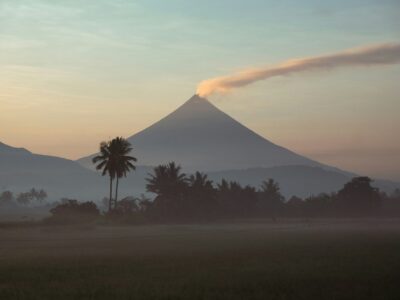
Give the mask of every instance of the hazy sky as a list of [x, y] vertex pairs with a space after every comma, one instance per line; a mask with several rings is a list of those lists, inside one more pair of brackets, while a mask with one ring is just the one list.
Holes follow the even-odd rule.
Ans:
[[[95, 152], [100, 141], [118, 135], [129, 136], [158, 120], [191, 97], [200, 81], [250, 67], [261, 67], [293, 58], [326, 54], [349, 48], [379, 43], [400, 41], [400, 1], [348, 1], [273, 1], [259, 0], [180, 1], [122, 0], [97, 1], [71, 0], [0, 0], [0, 141], [15, 146], [24, 147], [34, 152], [76, 158]], [[358, 68], [294, 75], [287, 78], [275, 78], [240, 89], [229, 95], [209, 97], [212, 102], [244, 124], [274, 142], [317, 160], [349, 170], [372, 176], [400, 180], [400, 65], [379, 67]]]

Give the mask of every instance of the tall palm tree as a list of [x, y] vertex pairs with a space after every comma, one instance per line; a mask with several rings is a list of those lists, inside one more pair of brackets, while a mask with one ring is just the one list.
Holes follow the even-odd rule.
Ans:
[[112, 193], [113, 179], [115, 178], [116, 172], [115, 159], [115, 155], [112, 151], [111, 147], [111, 143], [110, 141], [108, 142], [101, 142], [100, 145], [100, 153], [92, 159], [92, 161], [95, 165], [97, 162], [100, 162], [96, 167], [97, 170], [102, 170], [102, 176], [108, 174], [110, 178], [110, 187], [108, 208], [109, 212], [110, 212], [112, 208], [111, 204], [112, 200]]
[[131, 144], [125, 139], [121, 137], [116, 137], [111, 142], [111, 147], [116, 153], [116, 187], [115, 192], [114, 207], [117, 208], [118, 194], [118, 190], [119, 178], [126, 177], [127, 173], [131, 171], [136, 169], [135, 165], [132, 163], [138, 161], [135, 157], [127, 155], [132, 151]]
[[100, 145], [100, 154], [92, 159], [93, 163], [101, 162], [96, 166], [96, 170], [102, 170], [102, 176], [108, 174], [110, 178], [110, 188], [109, 207], [109, 211], [113, 210], [112, 209], [112, 204], [113, 200], [112, 197], [113, 181], [116, 177], [116, 186], [114, 204], [114, 209], [117, 205], [118, 189], [119, 178], [125, 177], [127, 173], [131, 170], [135, 170], [135, 167], [132, 162], [136, 162], [138, 160], [134, 157], [126, 155], [132, 150], [131, 144], [125, 139], [121, 137], [117, 137], [107, 142], [102, 142]]

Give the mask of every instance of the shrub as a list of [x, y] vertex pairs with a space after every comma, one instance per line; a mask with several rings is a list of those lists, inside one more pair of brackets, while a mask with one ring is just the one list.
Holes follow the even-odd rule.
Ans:
[[91, 202], [83, 202], [81, 203], [76, 200], [72, 199], [62, 199], [62, 203], [56, 206], [49, 211], [52, 215], [48, 220], [49, 222], [54, 223], [84, 223], [89, 222], [94, 220], [98, 217], [100, 213], [95, 203]]

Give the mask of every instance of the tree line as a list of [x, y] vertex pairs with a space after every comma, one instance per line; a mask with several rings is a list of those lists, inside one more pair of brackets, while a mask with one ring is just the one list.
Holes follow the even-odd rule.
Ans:
[[[155, 167], [146, 180], [146, 191], [155, 195], [154, 199], [148, 199], [143, 194], [141, 198], [127, 197], [118, 201], [118, 180], [126, 176], [128, 172], [136, 169], [133, 163], [138, 160], [129, 154], [132, 150], [130, 143], [124, 139], [119, 137], [107, 142], [101, 142], [100, 147], [100, 154], [93, 158], [93, 163], [97, 163], [96, 169], [109, 176], [110, 187], [107, 216], [137, 218], [148, 221], [187, 221], [194, 220], [199, 221], [214, 220], [222, 218], [242, 218], [269, 217], [275, 220], [282, 217], [295, 217], [300, 218], [323, 217], [395, 215], [400, 216], [400, 190], [396, 190], [390, 197], [371, 185], [372, 181], [369, 177], [354, 177], [337, 192], [312, 195], [304, 199], [296, 196], [287, 199], [281, 194], [279, 184], [273, 179], [265, 179], [258, 188], [248, 185], [244, 186], [237, 182], [224, 180], [215, 183], [208, 178], [207, 174], [198, 172], [189, 175], [182, 172], [182, 167], [173, 162]], [[58, 214], [79, 209], [78, 201], [71, 199], [67, 200], [59, 210], [55, 210]], [[96, 205], [85, 205], [85, 209], [92, 208], [92, 214], [99, 214]], [[116, 181], [113, 198], [113, 181]]]
[[259, 188], [247, 185], [243, 187], [239, 182], [223, 180], [215, 184], [207, 178], [206, 174], [198, 172], [188, 176], [181, 172], [181, 167], [172, 162], [166, 165], [161, 165], [155, 168], [152, 174], [147, 179], [147, 191], [157, 194], [147, 209], [148, 216], [157, 220], [204, 220], [222, 218], [236, 218], [269, 217], [275, 220], [281, 217], [296, 217], [300, 218], [323, 217], [342, 217], [375, 216], [397, 212], [400, 217], [400, 191], [396, 190], [394, 194], [389, 196], [372, 186], [372, 180], [368, 177], [354, 177], [338, 191], [329, 194], [325, 193], [310, 196], [304, 199], [294, 196], [286, 200], [281, 193], [279, 184], [273, 179], [268, 179], [262, 182]]
[[9, 205], [16, 204], [26, 206], [36, 203], [37, 204], [43, 204], [47, 198], [47, 194], [46, 190], [33, 188], [26, 192], [22, 192], [15, 195], [14, 194], [13, 192], [6, 190], [8, 191], [3, 191], [0, 195], [0, 205]]

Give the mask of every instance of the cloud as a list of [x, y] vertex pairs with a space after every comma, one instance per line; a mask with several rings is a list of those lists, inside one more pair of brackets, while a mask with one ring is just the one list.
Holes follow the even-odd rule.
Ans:
[[216, 93], [227, 93], [234, 89], [242, 87], [258, 81], [265, 80], [273, 77], [289, 75], [308, 71], [329, 70], [342, 67], [369, 66], [382, 65], [388, 65], [400, 63], [400, 43], [386, 43], [384, 44], [372, 45], [359, 48], [355, 48], [327, 55], [296, 59], [292, 59], [279, 64], [275, 66], [256, 69], [248, 69], [235, 74], [226, 76], [213, 78], [200, 82], [197, 89], [197, 94], [203, 97]]

